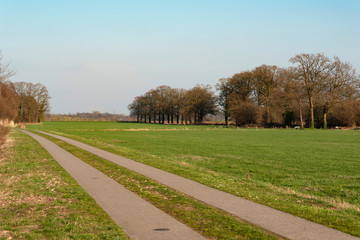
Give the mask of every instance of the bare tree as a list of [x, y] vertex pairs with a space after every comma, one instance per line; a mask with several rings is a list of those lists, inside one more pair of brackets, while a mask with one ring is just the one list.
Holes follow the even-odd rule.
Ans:
[[186, 97], [188, 108], [189, 113], [192, 113], [194, 117], [194, 124], [201, 124], [203, 120], [203, 117], [207, 114], [214, 114], [216, 110], [216, 98], [214, 93], [209, 85], [197, 85], [191, 89], [187, 91]]
[[139, 122], [141, 121], [141, 117], [143, 110], [143, 105], [141, 99], [142, 98], [141, 96], [137, 96], [133, 101], [128, 107], [128, 108], [130, 111], [130, 115], [132, 116], [136, 116], [137, 120], [137, 122]]
[[331, 71], [331, 64], [330, 59], [324, 56], [324, 54], [319, 53], [317, 54], [301, 54], [297, 55], [289, 60], [290, 62], [298, 64], [297, 68], [299, 76], [298, 80], [302, 82], [308, 97], [309, 103], [310, 114], [311, 122], [311, 128], [314, 128], [314, 100], [317, 95], [321, 92], [321, 88], [325, 80], [330, 76]]
[[262, 65], [260, 67], [256, 67], [254, 71], [253, 72], [254, 78], [254, 82], [253, 82], [259, 105], [264, 105], [265, 109], [265, 113], [266, 123], [269, 124], [271, 120], [270, 112], [271, 102], [270, 102], [274, 87], [275, 87], [276, 83], [276, 78], [277, 70], [278, 68], [276, 66]]
[[19, 122], [38, 122], [42, 121], [45, 113], [50, 110], [49, 107], [50, 107], [49, 103], [50, 97], [48, 92], [45, 86], [41, 84], [34, 84], [26, 82], [16, 82], [14, 84], [16, 93], [19, 97]]
[[253, 90], [254, 90], [254, 75], [253, 71], [246, 71], [239, 73], [235, 74], [231, 77], [230, 82], [232, 90], [232, 94], [236, 94], [240, 97], [242, 101], [246, 101], [250, 96], [251, 95]]
[[3, 61], [3, 57], [1, 49], [0, 50], [0, 82], [3, 82], [7, 80], [16, 73], [14, 71], [10, 69], [10, 67], [8, 63], [4, 63]]
[[356, 93], [356, 86], [355, 84], [359, 81], [359, 77], [354, 69], [350, 63], [342, 62], [338, 57], [334, 57], [331, 68], [330, 76], [326, 78], [323, 83], [322, 92], [320, 99], [322, 103], [323, 107], [323, 128], [326, 129], [327, 127], [327, 113], [335, 104], [344, 99], [349, 98]]
[[230, 78], [224, 78], [219, 80], [220, 82], [216, 85], [216, 89], [219, 91], [218, 102], [221, 107], [222, 107], [225, 119], [225, 124], [228, 125], [228, 121], [230, 114], [230, 108], [232, 107], [230, 103], [230, 98], [236, 98], [240, 97], [241, 101], [246, 101], [251, 94], [253, 89], [253, 81], [254, 77], [253, 72], [247, 71], [235, 74]]
[[298, 116], [300, 121], [301, 128], [304, 128], [304, 120], [303, 118], [304, 106], [306, 103], [306, 92], [303, 86], [303, 83], [296, 80], [299, 78], [297, 69], [292, 67], [287, 68], [279, 70], [279, 79], [281, 83], [284, 93], [285, 99], [283, 100], [285, 105], [286, 109], [298, 112]]
[[222, 108], [224, 114], [224, 118], [226, 126], [228, 126], [229, 112], [229, 107], [230, 109], [229, 102], [229, 97], [232, 92], [231, 78], [223, 78], [219, 80], [220, 82], [216, 84], [216, 88], [219, 92], [218, 101], [218, 103]]
[[157, 107], [159, 112], [159, 116], [161, 116], [161, 123], [164, 124], [165, 120], [165, 116], [166, 114], [168, 118], [168, 122], [170, 121], [169, 118], [170, 108], [169, 104], [170, 98], [171, 87], [170, 87], [166, 85], [163, 85], [156, 88], [156, 89], [158, 92], [158, 96]]
[[185, 109], [185, 105], [186, 101], [185, 98], [186, 94], [186, 90], [185, 89], [177, 88], [175, 89], [174, 90], [174, 109], [176, 117], [176, 123], [179, 124], [181, 119], [181, 123], [183, 123], [184, 119]]
[[39, 83], [34, 85], [34, 95], [36, 102], [37, 100], [38, 105], [37, 114], [38, 112], [37, 121], [39, 122], [43, 121], [44, 117], [44, 114], [49, 111], [50, 111], [50, 96], [46, 87], [43, 85]]
[[17, 116], [17, 111], [18, 97], [15, 91], [13, 84], [7, 81], [9, 78], [15, 74], [15, 72], [10, 69], [9, 64], [3, 62], [3, 56], [1, 50], [0, 51], [0, 118], [5, 119], [14, 120]]

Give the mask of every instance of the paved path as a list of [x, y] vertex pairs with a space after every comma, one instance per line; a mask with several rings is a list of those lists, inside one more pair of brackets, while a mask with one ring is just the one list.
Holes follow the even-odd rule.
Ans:
[[297, 240], [341, 240], [359, 240], [359, 238], [344, 233], [327, 227], [284, 212], [229, 194], [204, 185], [199, 183], [159, 169], [128, 159], [91, 146], [68, 138], [40, 131], [40, 132], [67, 142], [110, 161], [143, 175], [186, 194], [208, 204], [226, 211], [239, 217], [240, 218], [252, 223], [286, 238]]
[[132, 239], [147, 239], [152, 240], [157, 239], [162, 240], [177, 239], [181, 240], [200, 239], [206, 239], [191, 229], [152, 205], [105, 175], [50, 141], [33, 133], [27, 131], [23, 131], [39, 142], [55, 159], [67, 171], [75, 178], [78, 182], [114, 220]]

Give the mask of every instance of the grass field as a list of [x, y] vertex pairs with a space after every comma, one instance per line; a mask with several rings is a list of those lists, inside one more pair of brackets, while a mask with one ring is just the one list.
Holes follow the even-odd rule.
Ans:
[[212, 126], [181, 126], [146, 124], [139, 124], [108, 122], [46, 122], [42, 125], [27, 126], [31, 129], [40, 129], [70, 137], [95, 146], [141, 162], [190, 178], [205, 184], [264, 204], [355, 235], [360, 237], [360, 131], [322, 130], [248, 129], [235, 129], [219, 128]]
[[11, 132], [10, 140], [5, 148], [1, 149], [0, 166], [0, 239], [105, 239], [129, 239], [125, 233], [114, 222], [77, 183], [35, 140], [16, 129]]

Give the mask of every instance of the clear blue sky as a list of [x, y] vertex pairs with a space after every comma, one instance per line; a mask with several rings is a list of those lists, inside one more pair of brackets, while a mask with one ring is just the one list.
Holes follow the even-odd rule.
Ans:
[[206, 84], [215, 85], [219, 78], [228, 77], [240, 71], [251, 69], [262, 64], [269, 64], [284, 67], [291, 65], [287, 60], [296, 54], [321, 52], [330, 57], [337, 55], [343, 60], [351, 63], [360, 72], [360, 0], [321, 1], [311, 0], [293, 1], [288, 0], [220, 1], [203, 0], [181, 1], [117, 1], [15, 0], [0, 0], [0, 45], [5, 59], [18, 72], [11, 80], [46, 84], [51, 96], [51, 113], [70, 113], [98, 110], [104, 112], [128, 113], [127, 106], [134, 98], [150, 89], [165, 84], [173, 87], [190, 88], [197, 84]]

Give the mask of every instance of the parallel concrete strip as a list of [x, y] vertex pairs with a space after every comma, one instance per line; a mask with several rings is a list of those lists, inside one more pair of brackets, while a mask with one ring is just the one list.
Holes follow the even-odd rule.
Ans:
[[152, 205], [105, 175], [50, 141], [33, 133], [26, 131], [22, 131], [35, 139], [57, 160], [62, 167], [74, 177], [78, 182], [96, 201], [125, 232], [133, 239], [161, 239], [165, 240], [172, 239], [186, 240], [191, 239], [206, 239], [191, 229]]
[[94, 147], [68, 138], [45, 132], [39, 131], [40, 132], [67, 142], [126, 168], [143, 175], [186, 194], [208, 204], [233, 214], [240, 218], [259, 226], [270, 231], [287, 238], [297, 240], [318, 240], [322, 239], [327, 240], [359, 240], [360, 238], [355, 237], [337, 230], [333, 229], [327, 227], [281, 211], [226, 193], [185, 178], [120, 156]]

